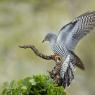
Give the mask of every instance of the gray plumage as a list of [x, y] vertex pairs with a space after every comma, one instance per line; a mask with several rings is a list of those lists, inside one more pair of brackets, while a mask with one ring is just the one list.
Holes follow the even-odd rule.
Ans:
[[94, 28], [95, 24], [95, 12], [88, 12], [76, 18], [71, 22], [68, 24], [64, 26], [63, 27], [60, 31], [58, 37], [57, 38], [57, 42], [61, 43], [61, 42], [65, 44], [66, 48], [73, 51], [75, 48], [77, 44], [80, 40], [82, 38], [87, 34], [91, 31], [90, 30]]
[[[45, 37], [44, 41], [49, 41], [51, 48], [53, 51], [55, 53], [61, 56], [62, 57], [64, 57], [65, 61], [64, 61], [61, 69], [60, 73], [63, 79], [64, 78], [65, 78], [68, 77], [68, 76], [66, 76], [64, 77], [65, 73], [68, 71], [70, 73], [75, 70], [71, 69], [76, 66], [73, 64], [77, 64], [76, 62], [78, 61], [74, 61], [74, 60], [74, 59], [76, 55], [70, 52], [70, 51], [74, 51], [74, 50], [76, 46], [80, 40], [82, 38], [90, 32], [90, 30], [92, 30], [94, 28], [95, 24], [95, 12], [88, 12], [86, 13], [85, 13], [76, 18], [72, 21], [66, 25], [61, 28], [59, 32], [58, 37], [56, 34], [52, 33], [48, 33]], [[68, 54], [69, 55], [71, 56], [69, 56], [70, 58], [68, 59], [72, 59], [73, 61], [71, 61], [70, 60], [67, 62], [66, 61], [68, 58]], [[67, 63], [66, 67], [65, 69], [64, 63], [64, 62]], [[69, 77], [72, 77], [70, 75], [70, 74], [69, 75]], [[79, 64], [82, 65], [84, 64]], [[68, 68], [69, 66], [69, 70]], [[73, 75], [72, 73], [71, 75]], [[79, 60], [80, 62], [80, 59]]]
[[72, 21], [66, 25], [61, 28], [59, 32], [58, 37], [56, 34], [52, 33], [48, 33], [45, 38], [44, 40], [50, 41], [50, 43], [53, 44], [55, 43], [51, 43], [51, 42], [55, 41], [53, 42], [61, 43], [62, 44], [63, 43], [66, 47], [68, 50], [74, 50], [77, 44], [80, 40], [82, 38], [87, 34], [94, 28], [95, 24], [95, 12], [88, 12], [86, 13], [85, 13], [76, 18]]

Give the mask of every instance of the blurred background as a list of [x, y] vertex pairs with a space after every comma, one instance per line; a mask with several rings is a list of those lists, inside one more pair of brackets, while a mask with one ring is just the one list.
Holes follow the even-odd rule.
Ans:
[[[61, 27], [69, 22], [75, 17], [79, 16], [79, 15], [88, 11], [95, 11], [95, 0], [0, 0], [0, 84], [1, 86], [3, 82], [8, 81], [21, 79], [26, 77], [31, 76], [34, 74], [46, 74], [48, 69], [49, 70], [53, 67], [54, 63], [53, 61], [47, 61], [37, 57], [30, 49], [25, 50], [18, 47], [18, 45], [23, 45], [32, 44], [36, 46], [39, 50], [45, 54], [49, 55], [53, 53], [48, 45], [49, 44], [42, 44], [41, 42], [47, 33], [52, 31], [58, 33]], [[95, 95], [95, 28], [91, 33], [81, 40], [76, 49], [76, 53], [81, 59], [85, 65], [86, 69], [85, 72], [78, 69], [76, 70], [75, 75], [75, 79], [67, 90], [67, 95]]]

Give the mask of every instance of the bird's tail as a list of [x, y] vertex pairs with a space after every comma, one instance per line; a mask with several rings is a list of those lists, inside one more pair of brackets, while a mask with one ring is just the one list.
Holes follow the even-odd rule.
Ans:
[[73, 75], [75, 67], [75, 66], [73, 62], [75, 62], [71, 60], [75, 60], [70, 58], [72, 58], [71, 55], [68, 55], [64, 62], [63, 63], [61, 67], [60, 74], [60, 75], [62, 79], [62, 84], [64, 87], [64, 88], [69, 86], [71, 83], [71, 82], [74, 78], [74, 73]]
[[69, 86], [74, 78], [74, 74], [75, 68], [76, 66], [81, 69], [84, 70], [85, 69], [83, 64], [79, 57], [74, 53], [75, 52], [70, 51], [72, 55], [73, 56], [70, 55], [69, 54], [63, 63], [61, 67], [60, 73], [62, 80], [62, 84], [64, 87], [64, 88]]
[[71, 83], [74, 78], [74, 73], [70, 66], [71, 65], [69, 65], [64, 75], [64, 78], [62, 80], [62, 84], [64, 88], [69, 87]]
[[74, 59], [75, 62], [74, 62], [76, 66], [82, 70], [85, 70], [85, 67], [80, 58], [72, 51], [69, 52], [73, 55]]

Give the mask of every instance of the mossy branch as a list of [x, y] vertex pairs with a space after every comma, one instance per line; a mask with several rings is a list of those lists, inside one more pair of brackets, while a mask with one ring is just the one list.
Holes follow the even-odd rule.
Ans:
[[[13, 81], [9, 83], [5, 83], [3, 87], [2, 86], [3, 91], [2, 89], [2, 94], [0, 95], [66, 95], [66, 91], [65, 93], [64, 88], [62, 85], [62, 81], [60, 76], [60, 72], [59, 74], [60, 70], [61, 64], [56, 64], [54, 68], [53, 67], [52, 71], [49, 72], [50, 76], [49, 78], [49, 76], [41, 75], [36, 75], [32, 77], [30, 77], [17, 81]], [[53, 55], [48, 56], [39, 52], [38, 49], [34, 48], [36, 47], [32, 45], [23, 45], [25, 46], [20, 46], [18, 47], [26, 49], [29, 48], [38, 56], [44, 59], [49, 60], [54, 60], [53, 57]]]
[[[29, 49], [30, 48], [38, 57], [48, 60], [53, 60], [58, 63], [59, 63], [61, 62], [57, 62], [55, 56], [57, 55], [49, 55], [49, 56], [44, 54], [40, 52], [39, 51], [34, 45], [23, 45], [18, 47], [21, 47], [19, 48]], [[60, 64], [56, 64], [52, 70], [50, 71], [48, 71], [50, 76], [55, 82], [56, 83], [59, 85], [62, 85], [62, 80], [60, 76], [60, 71], [62, 63]]]

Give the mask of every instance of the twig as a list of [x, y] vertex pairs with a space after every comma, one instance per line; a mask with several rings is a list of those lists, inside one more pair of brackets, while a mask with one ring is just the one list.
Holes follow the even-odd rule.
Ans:
[[33, 45], [23, 45], [18, 47], [26, 49], [29, 48], [39, 57], [47, 60], [54, 60], [54, 59], [53, 55], [51, 55], [49, 56], [42, 53], [38, 51], [38, 49]]
[[[64, 84], [66, 84], [66, 83], [64, 83], [64, 81], [62, 79], [60, 75], [61, 65], [62, 65], [62, 63], [61, 60], [59, 60], [59, 56], [55, 54], [54, 55], [50, 55], [50, 56], [46, 55], [38, 51], [38, 49], [34, 45], [23, 45], [23, 46], [19, 46], [20, 48], [24, 48], [24, 49], [30, 48], [39, 57], [47, 60], [54, 60], [57, 63], [51, 71], [48, 71], [51, 78], [54, 80], [54, 82], [60, 86], [60, 85], [63, 85], [65, 89], [65, 87]], [[56, 57], [58, 59], [59, 62], [57, 62]], [[59, 65], [58, 63], [60, 63]], [[60, 62], [61, 62], [61, 63]]]

